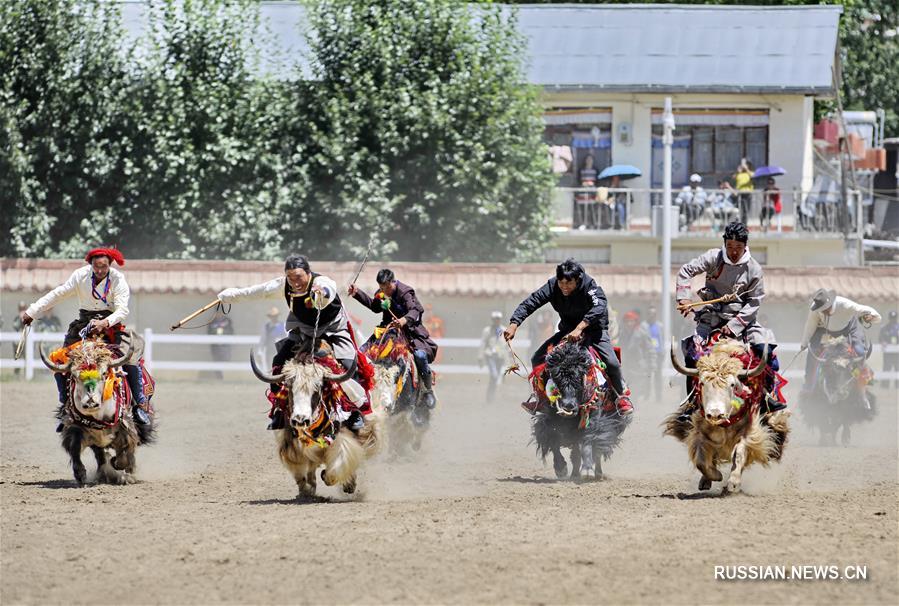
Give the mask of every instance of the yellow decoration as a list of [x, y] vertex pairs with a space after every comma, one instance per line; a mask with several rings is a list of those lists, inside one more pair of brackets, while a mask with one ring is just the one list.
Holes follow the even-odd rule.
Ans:
[[100, 377], [99, 371], [95, 369], [85, 370], [80, 372], [79, 375], [80, 380], [84, 382], [89, 381], [99, 381]]
[[117, 379], [112, 369], [109, 369], [105, 383], [103, 392], [102, 396], [102, 400], [105, 401], [109, 399], [113, 396], [113, 391], [115, 386], [117, 382]]

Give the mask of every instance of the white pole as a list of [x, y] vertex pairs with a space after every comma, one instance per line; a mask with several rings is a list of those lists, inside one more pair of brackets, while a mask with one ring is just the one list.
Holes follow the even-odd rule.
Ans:
[[146, 328], [144, 332], [144, 342], [145, 340], [143, 356], [145, 367], [150, 370], [152, 370], [153, 358], [153, 332], [151, 328]]
[[35, 366], [34, 363], [34, 326], [31, 331], [30, 329], [26, 335], [25, 356], [25, 378], [29, 381], [33, 379]]
[[663, 156], [664, 160], [663, 175], [662, 240], [662, 260], [661, 264], [662, 276], [662, 287], [661, 318], [663, 330], [663, 351], [669, 347], [672, 332], [671, 313], [671, 227], [672, 188], [671, 184], [672, 174], [672, 156], [673, 132], [675, 127], [671, 97], [666, 97], [663, 116]]

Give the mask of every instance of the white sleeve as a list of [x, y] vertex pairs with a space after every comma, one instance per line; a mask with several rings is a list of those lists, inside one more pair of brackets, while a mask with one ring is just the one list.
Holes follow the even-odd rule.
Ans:
[[61, 301], [72, 296], [76, 291], [79, 270], [75, 270], [65, 283], [55, 288], [27, 308], [26, 312], [31, 318], [35, 319], [41, 317], [44, 312], [52, 308]]
[[224, 303], [229, 303], [244, 299], [253, 299], [276, 298], [284, 295], [284, 283], [286, 278], [280, 277], [267, 282], [243, 288], [226, 288], [218, 294], [218, 298]]
[[328, 306], [337, 296], [337, 286], [334, 280], [325, 276], [319, 276], [314, 279], [313, 285], [321, 288], [324, 296], [316, 297], [314, 299], [314, 306], [320, 310]]
[[852, 310], [856, 317], [860, 319], [866, 315], [871, 317], [871, 323], [874, 324], [879, 323], [882, 319], [880, 315], [874, 308], [859, 304], [851, 300], [847, 299], [846, 300], [847, 307]]
[[810, 311], [805, 326], [801, 343], [801, 348], [804, 348], [808, 346], [811, 338], [818, 327], [819, 320], [819, 316], [818, 312]]
[[124, 277], [119, 277], [114, 288], [114, 312], [107, 318], [110, 326], [123, 323], [129, 313], [130, 289]]

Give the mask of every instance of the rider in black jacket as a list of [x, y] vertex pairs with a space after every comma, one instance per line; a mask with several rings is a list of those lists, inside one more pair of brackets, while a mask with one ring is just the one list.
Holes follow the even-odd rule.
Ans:
[[507, 342], [513, 339], [518, 328], [525, 319], [548, 302], [560, 316], [559, 330], [538, 348], [531, 359], [534, 367], [544, 361], [548, 348], [559, 343], [564, 339], [570, 341], [580, 341], [583, 346], [593, 346], [606, 366], [606, 374], [613, 389], [617, 395], [616, 405], [620, 414], [627, 415], [633, 413], [633, 406], [629, 398], [630, 393], [623, 384], [620, 365], [609, 338], [607, 300], [602, 288], [586, 273], [581, 265], [571, 258], [556, 266], [556, 276], [522, 302], [515, 310], [504, 333]]

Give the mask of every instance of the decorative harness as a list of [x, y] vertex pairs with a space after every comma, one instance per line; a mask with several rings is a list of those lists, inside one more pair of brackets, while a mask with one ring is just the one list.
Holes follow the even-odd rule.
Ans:
[[[593, 361], [584, 378], [584, 389], [589, 398], [578, 405], [579, 420], [578, 429], [584, 429], [589, 427], [591, 414], [599, 408], [600, 401], [608, 397], [608, 390], [604, 386], [609, 384], [605, 374], [606, 366], [594, 349], [590, 347], [588, 351]], [[541, 398], [554, 407], [561, 396], [560, 391], [546, 370], [546, 361], [534, 368], [528, 377], [531, 381], [534, 392]], [[604, 382], [600, 383], [600, 376], [604, 377]]]

